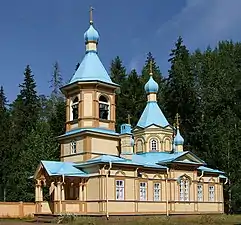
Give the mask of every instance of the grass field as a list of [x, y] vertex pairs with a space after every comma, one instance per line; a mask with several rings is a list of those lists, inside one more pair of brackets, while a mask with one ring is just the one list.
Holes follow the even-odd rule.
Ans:
[[[241, 225], [241, 215], [229, 215], [231, 216], [223, 215], [210, 216], [208, 215], [201, 216], [175, 216], [167, 217], [163, 216], [145, 217], [110, 217], [108, 221], [105, 218], [81, 217], [76, 218], [73, 222], [67, 222], [67, 224], [78, 225], [135, 225], [193, 225], [197, 224], [197, 225], [201, 224], [206, 225]], [[15, 219], [4, 219], [0, 221], [0, 225], [29, 225], [35, 223], [26, 222], [25, 220]], [[45, 225], [40, 223], [36, 223], [39, 225]]]
[[136, 218], [130, 217], [120, 218], [122, 217], [118, 218], [115, 217], [108, 220], [106, 220], [98, 218], [78, 218], [71, 224], [80, 225], [100, 225], [107, 224], [112, 225], [110, 224], [127, 225], [191, 225], [195, 224], [216, 225], [216, 224], [223, 225], [241, 225], [241, 215], [229, 215], [231, 216], [223, 215], [212, 216], [206, 215], [202, 215], [204, 216], [174, 216], [168, 217], [162, 216], [150, 217], [144, 218], [146, 217]]

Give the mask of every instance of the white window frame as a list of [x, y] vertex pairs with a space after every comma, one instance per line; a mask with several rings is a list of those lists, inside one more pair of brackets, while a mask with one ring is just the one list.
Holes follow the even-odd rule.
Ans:
[[[106, 105], [108, 108], [108, 113], [107, 120], [110, 120], [110, 106], [108, 98], [105, 96], [104, 95], [100, 95], [99, 98], [100, 99], [101, 96], [103, 96], [107, 101], [108, 102], [101, 101], [99, 100], [99, 113], [100, 113], [100, 104]], [[101, 120], [105, 120], [106, 119], [100, 118], [100, 114], [99, 116], [99, 117]]]
[[158, 151], [158, 142], [156, 138], [152, 138], [150, 141], [150, 151], [154, 151], [154, 152]]
[[72, 154], [76, 154], [77, 152], [77, 142], [75, 141], [71, 141], [70, 146], [70, 153]]
[[124, 180], [116, 180], [116, 200], [124, 200], [125, 198], [125, 184]]
[[180, 201], [189, 201], [190, 189], [190, 183], [189, 179], [185, 178], [183, 178], [180, 180], [179, 189], [179, 195]]
[[139, 185], [139, 197], [140, 201], [147, 201], [147, 182], [140, 182]]
[[204, 201], [203, 200], [203, 184], [199, 183], [197, 185], [197, 200], [200, 202]]
[[161, 183], [159, 183], [155, 182], [153, 186], [153, 190], [154, 196], [153, 200], [156, 201], [160, 201], [161, 199]]
[[[74, 120], [73, 115], [73, 107], [77, 105], [77, 110], [79, 110], [79, 99], [78, 96], [76, 96], [72, 98], [70, 108], [70, 121]], [[74, 101], [77, 97], [78, 101], [76, 102], [74, 102]], [[78, 113], [78, 118], [79, 116], [79, 111]]]
[[209, 200], [210, 202], [214, 202], [215, 200], [215, 185], [213, 184], [211, 185], [209, 185]]

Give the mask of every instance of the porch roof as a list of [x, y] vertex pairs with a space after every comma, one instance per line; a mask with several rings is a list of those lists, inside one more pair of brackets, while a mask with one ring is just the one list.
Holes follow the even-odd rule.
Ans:
[[79, 169], [78, 170], [75, 166], [74, 168], [75, 163], [69, 162], [50, 161], [49, 161], [41, 161], [41, 163], [46, 170], [49, 175], [51, 176], [55, 176], [62, 175], [67, 176], [88, 177], [88, 174]]

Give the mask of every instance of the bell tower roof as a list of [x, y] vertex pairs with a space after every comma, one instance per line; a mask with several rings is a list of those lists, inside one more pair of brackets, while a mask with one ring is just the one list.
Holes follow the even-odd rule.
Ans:
[[77, 82], [99, 82], [114, 86], [118, 86], [120, 85], [113, 83], [108, 73], [102, 63], [98, 55], [97, 47], [99, 39], [99, 35], [98, 31], [94, 28], [93, 23], [93, 9], [91, 6], [90, 13], [90, 25], [88, 29], [85, 33], [84, 36], [86, 48], [85, 55], [77, 70], [76, 70], [69, 83], [67, 86]]

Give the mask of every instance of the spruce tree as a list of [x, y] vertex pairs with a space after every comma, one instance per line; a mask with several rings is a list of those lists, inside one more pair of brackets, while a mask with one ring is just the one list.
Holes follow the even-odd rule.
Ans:
[[123, 116], [123, 112], [127, 109], [125, 109], [126, 102], [127, 100], [124, 95], [126, 88], [127, 90], [126, 75], [126, 70], [120, 58], [120, 57], [117, 56], [114, 60], [112, 60], [110, 68], [110, 74], [112, 81], [120, 85], [119, 91], [117, 91], [116, 96], [116, 127], [117, 131], [120, 131], [120, 124], [128, 122], [124, 114]]
[[[20, 201], [31, 200], [26, 197], [27, 193], [25, 193], [25, 187], [28, 181], [28, 171], [24, 170], [29, 162], [20, 157], [23, 154], [30, 154], [29, 146], [30, 144], [27, 138], [30, 134], [36, 131], [36, 125], [39, 119], [40, 113], [40, 107], [39, 98], [37, 94], [36, 88], [36, 84], [29, 65], [27, 66], [24, 73], [24, 82], [18, 86], [20, 86], [20, 92], [17, 97], [17, 98], [13, 103], [11, 109], [11, 124], [10, 128], [11, 138], [11, 148], [9, 149], [11, 156], [9, 167], [10, 168], [10, 172], [8, 180], [7, 200], [14, 201]], [[31, 151], [36, 151], [36, 149], [31, 149]]]
[[9, 164], [8, 166], [9, 161], [8, 160], [10, 156], [8, 151], [9, 147], [9, 113], [7, 109], [7, 99], [5, 95], [3, 87], [1, 85], [0, 92], [0, 125], [1, 129], [0, 136], [0, 160], [1, 158], [0, 167], [0, 201], [5, 201], [5, 196], [7, 180], [8, 172]]
[[59, 65], [57, 61], [56, 61], [53, 67], [54, 67], [52, 77], [50, 83], [51, 84], [50, 87], [52, 89], [52, 93], [51, 94], [56, 97], [62, 96], [61, 95], [60, 88], [63, 84], [63, 79], [61, 74], [60, 71]]
[[189, 145], [190, 148], [191, 142], [191, 133], [193, 133], [193, 127], [195, 127], [195, 115], [197, 104], [197, 98], [195, 88], [195, 77], [192, 71], [189, 52], [183, 42], [182, 38], [180, 36], [175, 44], [175, 48], [171, 52], [169, 61], [171, 64], [171, 68], [169, 71], [169, 75], [165, 82], [164, 91], [164, 96], [163, 100], [164, 102], [165, 112], [170, 122], [174, 120], [176, 113], [179, 113], [181, 117], [181, 131], [185, 139], [185, 143], [184, 147], [187, 151]]

